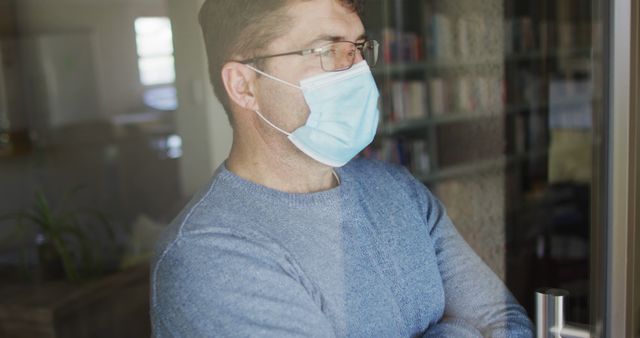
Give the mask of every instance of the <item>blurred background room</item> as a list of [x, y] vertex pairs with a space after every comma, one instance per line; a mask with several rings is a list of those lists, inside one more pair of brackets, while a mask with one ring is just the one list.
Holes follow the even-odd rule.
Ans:
[[148, 262], [156, 237], [225, 158], [231, 141], [231, 132], [226, 117], [211, 93], [196, 13], [202, 1], [130, 0], [0, 0], [0, 285], [0, 337], [149, 337], [148, 298]]

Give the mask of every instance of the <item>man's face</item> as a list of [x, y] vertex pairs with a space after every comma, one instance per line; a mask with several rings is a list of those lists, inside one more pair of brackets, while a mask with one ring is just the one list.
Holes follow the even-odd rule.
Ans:
[[[294, 1], [289, 7], [288, 14], [292, 19], [291, 29], [283, 36], [272, 42], [264, 54], [280, 53], [303, 49], [320, 47], [334, 41], [346, 41], [359, 42], [365, 40], [363, 25], [358, 15], [335, 0]], [[261, 111], [273, 122], [287, 131], [292, 131], [305, 124], [310, 110], [304, 100], [303, 92], [262, 76], [257, 82], [257, 96]], [[293, 84], [298, 84], [301, 80], [324, 72], [321, 67], [320, 56], [315, 54], [303, 56], [293, 55], [267, 59], [264, 70], [268, 73]], [[360, 56], [355, 59], [356, 63], [362, 60]]]

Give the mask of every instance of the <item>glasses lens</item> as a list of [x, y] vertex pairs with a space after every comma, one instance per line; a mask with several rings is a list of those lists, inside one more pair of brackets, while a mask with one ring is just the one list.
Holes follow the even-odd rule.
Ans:
[[324, 71], [339, 71], [349, 69], [354, 62], [359, 49], [362, 54], [362, 56], [370, 67], [374, 67], [377, 62], [378, 56], [379, 43], [374, 40], [368, 40], [358, 47], [354, 43], [347, 41], [336, 42], [326, 46], [321, 54], [321, 64]]
[[324, 71], [338, 71], [350, 68], [354, 61], [357, 50], [354, 43], [346, 41], [342, 41], [340, 42], [336, 42], [326, 46], [321, 54], [321, 64]]

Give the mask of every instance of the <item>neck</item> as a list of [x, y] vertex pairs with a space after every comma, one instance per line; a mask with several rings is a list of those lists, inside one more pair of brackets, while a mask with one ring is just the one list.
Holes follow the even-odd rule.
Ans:
[[226, 162], [227, 169], [239, 176], [253, 182], [276, 190], [293, 193], [309, 193], [327, 190], [336, 187], [339, 183], [332, 168], [317, 162], [299, 151], [282, 135], [283, 140], [270, 145], [262, 138], [253, 139], [240, 137], [234, 130], [234, 139], [229, 157]]

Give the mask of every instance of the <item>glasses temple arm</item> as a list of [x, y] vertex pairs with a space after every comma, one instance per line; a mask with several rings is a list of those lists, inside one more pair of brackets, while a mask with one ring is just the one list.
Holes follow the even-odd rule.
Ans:
[[244, 60], [238, 61], [240, 63], [245, 64], [249, 64], [261, 59], [271, 58], [276, 57], [291, 55], [299, 55], [303, 56], [314, 52], [318, 49], [317, 48], [315, 49], [307, 49], [289, 52], [260, 56]]

